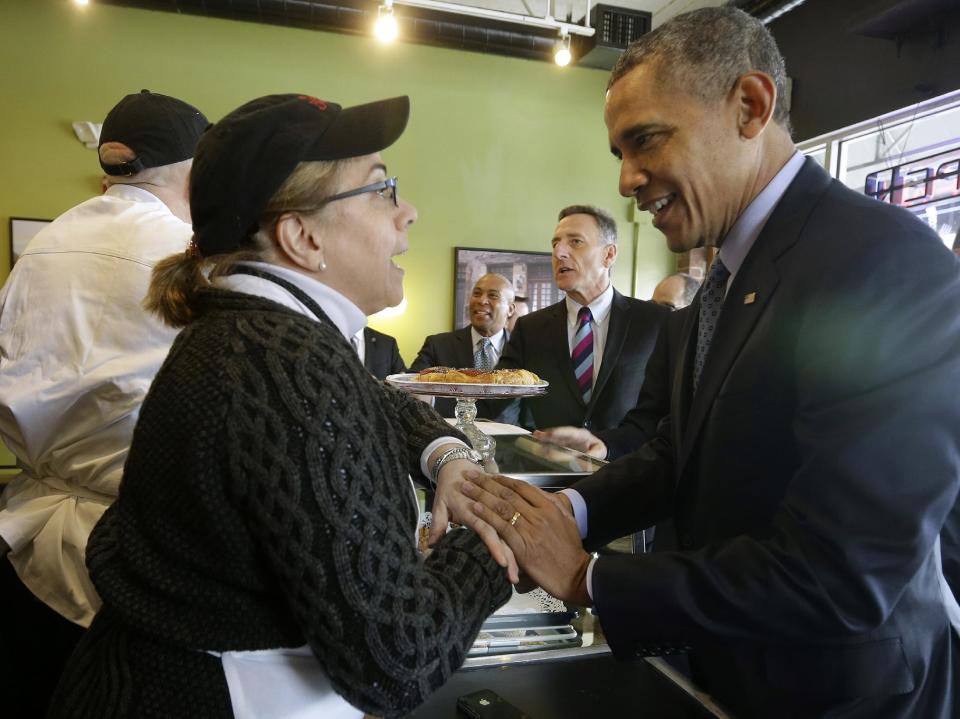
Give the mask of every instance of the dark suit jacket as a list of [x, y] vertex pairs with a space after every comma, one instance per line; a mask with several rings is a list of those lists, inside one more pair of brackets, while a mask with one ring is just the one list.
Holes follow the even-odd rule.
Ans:
[[699, 299], [692, 305], [685, 330], [686, 341], [673, 380], [670, 415], [656, 440], [575, 485], [588, 504], [590, 547], [673, 515], [681, 551], [599, 559], [592, 572], [593, 597], [613, 652], [624, 658], [690, 644], [698, 680], [739, 717], [848, 717], [945, 719], [958, 716], [958, 653], [941, 596], [934, 544], [960, 490], [960, 265], [932, 231], [907, 213], [850, 191], [808, 160], [775, 209], [728, 291], [696, 396], [690, 391]]
[[395, 338], [368, 327], [364, 327], [364, 341], [365, 349], [364, 362], [366, 369], [378, 379], [382, 380], [388, 375], [406, 372], [406, 367], [400, 354], [397, 342]]
[[656, 436], [659, 424], [669, 413], [672, 376], [684, 338], [683, 332], [689, 308], [684, 308], [670, 314], [662, 326], [644, 372], [644, 378], [636, 406], [631, 409], [617, 427], [595, 431], [596, 435], [603, 440], [607, 447], [606, 459], [611, 461], [638, 449], [646, 442]]
[[648, 359], [652, 353], [660, 327], [669, 315], [669, 310], [653, 303], [626, 297], [614, 290], [603, 356], [589, 405], [585, 404], [575, 379], [568, 338], [566, 305], [563, 301], [529, 314], [519, 319], [498, 363], [498, 368], [522, 368], [533, 372], [550, 383], [548, 393], [541, 397], [523, 399], [519, 403], [519, 424], [531, 430], [563, 425], [583, 426], [595, 431], [616, 427], [630, 410], [637, 405]]
[[[467, 326], [454, 331], [428, 336], [410, 368], [410, 372], [417, 372], [430, 367], [441, 366], [453, 368], [472, 368], [474, 364], [474, 353], [471, 326]], [[436, 398], [434, 407], [444, 417], [454, 417], [455, 400], [446, 398]], [[505, 339], [509, 340], [510, 334], [505, 331]]]

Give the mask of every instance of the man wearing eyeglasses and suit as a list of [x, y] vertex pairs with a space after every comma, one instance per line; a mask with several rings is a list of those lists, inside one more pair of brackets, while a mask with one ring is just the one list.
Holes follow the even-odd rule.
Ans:
[[[498, 368], [526, 368], [551, 384], [546, 396], [519, 400], [519, 423], [530, 430], [569, 424], [597, 431], [616, 426], [637, 403], [647, 363], [668, 310], [653, 303], [623, 296], [612, 287], [610, 270], [617, 256], [617, 232], [615, 220], [600, 208], [576, 204], [561, 210], [552, 240], [552, 263], [557, 286], [567, 294], [565, 300], [520, 318], [501, 357]], [[504, 420], [516, 405], [516, 401], [499, 415]]]

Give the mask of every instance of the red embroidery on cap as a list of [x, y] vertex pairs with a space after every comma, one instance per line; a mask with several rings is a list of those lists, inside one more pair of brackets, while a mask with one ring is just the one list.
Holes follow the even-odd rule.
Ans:
[[315, 97], [303, 95], [299, 95], [298, 98], [300, 100], [305, 101], [323, 111], [327, 109], [327, 103], [324, 101]]

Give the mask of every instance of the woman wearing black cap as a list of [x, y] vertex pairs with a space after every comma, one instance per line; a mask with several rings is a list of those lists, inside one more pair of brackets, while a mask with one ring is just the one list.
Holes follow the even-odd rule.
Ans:
[[[302, 94], [262, 97], [234, 111], [207, 132], [197, 150], [190, 189], [194, 234], [191, 250], [157, 265], [147, 305], [173, 326], [184, 326], [142, 407], [118, 499], [92, 534], [87, 556], [90, 573], [105, 603], [60, 682], [52, 717], [361, 717], [364, 711], [394, 718], [415, 708], [460, 665], [483, 620], [511, 594], [507, 577], [476, 533], [462, 529], [447, 534], [425, 561], [415, 552], [416, 502], [408, 475], [430, 476], [448, 484], [476, 461], [459, 436], [426, 405], [371, 378], [348, 343], [370, 314], [402, 300], [402, 271], [391, 259], [407, 249], [406, 233], [417, 212], [399, 196], [378, 152], [398, 138], [407, 122], [407, 97], [346, 109]], [[500, 545], [490, 538], [490, 548], [506, 566]]]

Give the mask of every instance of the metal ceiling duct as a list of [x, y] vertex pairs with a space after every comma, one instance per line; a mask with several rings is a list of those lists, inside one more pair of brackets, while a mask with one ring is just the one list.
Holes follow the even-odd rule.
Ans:
[[[256, 22], [351, 34], [369, 35], [377, 16], [377, 1], [370, 0], [99, 0], [105, 4]], [[394, 6], [399, 10], [396, 14], [402, 37], [408, 42], [553, 62], [553, 49], [559, 36], [556, 31], [542, 28], [519, 26], [492, 20], [406, 6]]]

